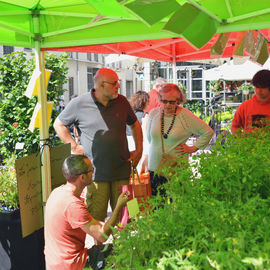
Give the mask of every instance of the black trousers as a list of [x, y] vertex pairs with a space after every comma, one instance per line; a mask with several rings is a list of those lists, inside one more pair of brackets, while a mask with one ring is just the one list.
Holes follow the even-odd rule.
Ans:
[[162, 176], [156, 175], [154, 171], [149, 171], [150, 175], [151, 186], [152, 192], [152, 196], [156, 196], [159, 190], [160, 195], [165, 196], [166, 196], [166, 192], [162, 185], [168, 182], [168, 179]]

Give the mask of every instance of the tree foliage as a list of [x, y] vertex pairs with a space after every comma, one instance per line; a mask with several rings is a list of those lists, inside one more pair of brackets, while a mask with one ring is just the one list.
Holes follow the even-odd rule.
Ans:
[[[24, 94], [35, 66], [35, 62], [33, 54], [29, 59], [23, 52], [15, 52], [15, 53], [4, 55], [0, 60], [0, 111], [1, 115], [0, 122], [0, 163], [3, 159], [11, 157], [15, 150], [15, 146], [17, 142], [25, 143], [23, 150], [16, 153], [16, 158], [36, 152], [39, 147], [39, 130], [35, 129], [33, 133], [28, 130], [28, 127], [35, 107], [37, 103], [37, 97], [35, 96], [30, 99], [25, 96]], [[46, 69], [52, 70], [51, 76], [49, 82], [47, 92], [47, 101], [53, 101], [55, 105], [53, 110], [48, 133], [53, 134], [53, 129], [52, 124], [58, 113], [55, 106], [59, 104], [61, 97], [64, 93], [63, 84], [67, 81], [66, 76], [68, 69], [66, 63], [68, 59], [67, 55], [63, 54], [59, 56], [52, 54], [45, 54]]]

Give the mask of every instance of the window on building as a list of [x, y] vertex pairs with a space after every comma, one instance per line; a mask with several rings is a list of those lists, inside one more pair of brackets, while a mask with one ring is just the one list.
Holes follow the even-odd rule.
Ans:
[[87, 53], [87, 60], [92, 61], [91, 53]]
[[71, 99], [74, 94], [74, 78], [73, 77], [69, 77], [68, 79], [68, 83], [69, 95], [69, 99]]
[[87, 90], [90, 91], [94, 86], [94, 76], [98, 70], [98, 68], [96, 68], [88, 67], [87, 70]]
[[24, 48], [24, 51], [28, 52], [32, 52], [32, 48]]
[[195, 99], [201, 99], [202, 97], [202, 93], [197, 93], [199, 92], [195, 93], [192, 93], [192, 98]]
[[126, 84], [126, 98], [130, 98], [132, 96], [133, 90], [133, 81], [128, 81], [127, 79]]
[[202, 78], [202, 70], [192, 70], [192, 78]]
[[14, 47], [12, 46], [3, 46], [3, 54], [10, 54], [14, 52]]
[[87, 73], [87, 90], [90, 91], [94, 86], [94, 81], [93, 74], [88, 72]]
[[98, 62], [98, 54], [95, 53], [94, 56], [94, 61], [97, 62]]
[[[188, 89], [189, 80], [188, 79], [188, 70], [184, 69], [185, 70], [177, 70], [177, 79], [178, 85], [180, 85], [184, 86], [185, 89]], [[172, 70], [171, 68], [170, 71]]]
[[159, 77], [161, 77], [165, 79], [167, 79], [167, 70], [164, 68], [160, 68], [159, 71]]
[[202, 69], [193, 69], [191, 70], [192, 84], [192, 99], [201, 99], [203, 95], [202, 96], [203, 90], [202, 72]]
[[202, 91], [202, 80], [192, 80], [192, 92], [201, 91]]
[[178, 78], [181, 79], [187, 79], [188, 75], [187, 76], [187, 71], [185, 70], [179, 70], [177, 76], [178, 74]]
[[74, 58], [73, 57], [73, 53], [71, 52], [69, 52], [67, 53], [70, 59]]

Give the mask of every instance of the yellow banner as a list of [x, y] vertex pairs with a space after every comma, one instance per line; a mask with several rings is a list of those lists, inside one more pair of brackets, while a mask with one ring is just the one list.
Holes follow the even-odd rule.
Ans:
[[[28, 98], [30, 98], [34, 95], [38, 96], [38, 91], [40, 91], [40, 77], [41, 73], [39, 70], [35, 69], [32, 75], [27, 88], [25, 94]], [[50, 76], [52, 71], [50, 70], [45, 70], [46, 88], [47, 89], [48, 84]]]
[[[33, 132], [35, 128], [39, 128], [39, 118], [41, 106], [40, 103], [37, 103], [34, 110], [30, 123], [29, 127], [27, 128], [32, 132]], [[50, 121], [50, 120], [52, 112], [53, 104], [53, 102], [47, 102], [47, 114], [48, 126]]]

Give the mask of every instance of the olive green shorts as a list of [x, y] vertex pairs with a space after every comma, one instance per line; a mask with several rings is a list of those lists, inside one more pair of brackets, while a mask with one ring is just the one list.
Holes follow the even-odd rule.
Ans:
[[121, 185], [125, 185], [129, 183], [129, 179], [123, 179], [125, 180], [120, 180], [109, 182], [93, 182], [87, 187], [86, 202], [88, 209], [88, 210], [92, 217], [96, 219], [97, 220], [104, 221], [107, 216], [108, 203], [110, 199], [110, 205], [112, 209], [113, 210], [114, 210], [116, 206], [117, 200], [120, 194], [120, 187]]

